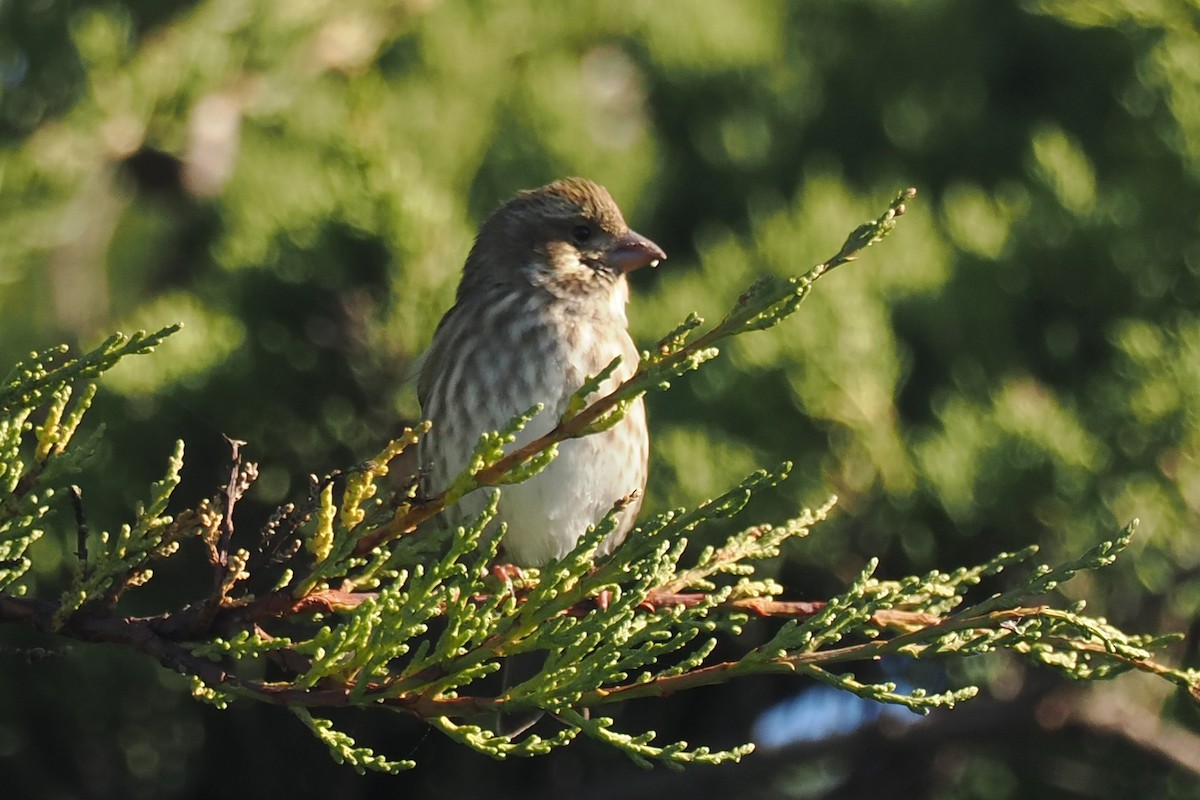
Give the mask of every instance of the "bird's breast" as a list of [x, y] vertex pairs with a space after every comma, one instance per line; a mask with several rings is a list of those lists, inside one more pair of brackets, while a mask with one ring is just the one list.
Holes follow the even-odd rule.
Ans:
[[[604, 314], [581, 315], [565, 303], [538, 303], [536, 298], [520, 302], [510, 301], [462, 318], [461, 324], [445, 326], [438, 333], [460, 338], [443, 343], [435, 341], [423, 405], [434, 426], [421, 445], [421, 459], [431, 491], [441, 491], [467, 464], [481, 433], [505, 427], [513, 417], [540, 403], [544, 409], [520, 432], [510, 449], [519, 447], [553, 430], [570, 400], [588, 378], [600, 373], [618, 356], [622, 362], [588, 399], [592, 401], [612, 391], [637, 369], [637, 351], [623, 323]], [[517, 564], [536, 565], [567, 554], [588, 526], [597, 522], [619, 502], [643, 490], [646, 478], [647, 444], [643, 409], [640, 399], [629, 409], [627, 418], [608, 431], [560, 443], [557, 457], [535, 478], [503, 489], [498, 516], [509, 526], [503, 544], [507, 557]], [[480, 492], [464, 498], [448, 515], [459, 522], [483, 509], [486, 497]], [[625, 510], [606, 551], [619, 542], [632, 525], [640, 499]], [[470, 321], [474, 335], [462, 332]]]

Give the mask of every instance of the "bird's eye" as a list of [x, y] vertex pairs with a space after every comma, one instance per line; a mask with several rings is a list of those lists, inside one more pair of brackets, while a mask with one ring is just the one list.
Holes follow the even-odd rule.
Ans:
[[592, 229], [586, 225], [577, 225], [572, 230], [572, 236], [574, 241], [578, 244], [583, 244], [589, 241], [592, 235]]

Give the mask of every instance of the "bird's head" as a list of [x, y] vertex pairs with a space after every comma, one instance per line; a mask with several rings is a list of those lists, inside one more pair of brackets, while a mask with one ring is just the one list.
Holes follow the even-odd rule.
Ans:
[[626, 291], [624, 275], [645, 265], [655, 266], [667, 256], [658, 245], [630, 229], [607, 189], [587, 179], [569, 178], [520, 193], [493, 212], [483, 224], [465, 266], [459, 294], [489, 285], [537, 287], [564, 299], [619, 295], [622, 302]]

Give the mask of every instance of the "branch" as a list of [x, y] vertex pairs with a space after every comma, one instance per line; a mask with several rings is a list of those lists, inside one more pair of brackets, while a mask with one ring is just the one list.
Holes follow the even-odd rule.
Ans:
[[[606, 429], [644, 392], [659, 389], [717, 355], [716, 345], [729, 337], [770, 328], [793, 313], [818, 279], [888, 233], [913, 192], [899, 194], [883, 215], [855, 231], [834, 257], [795, 279], [762, 278], [741, 295], [721, 323], [693, 339], [703, 322], [693, 314], [642, 356], [637, 372], [611, 392], [591, 401], [616, 362], [581, 386], [551, 432], [507, 453], [503, 450], [539, 409], [518, 417], [503, 431], [483, 433], [470, 466], [437, 497], [418, 499], [405, 487], [385, 502], [375, 494], [392, 461], [428, 429], [412, 428], [355, 468], [312, 479], [307, 501], [279, 509], [248, 547], [239, 547], [238, 502], [257, 474], [234, 440], [228, 479], [219, 493], [171, 517], [166, 512], [182, 468], [183, 443], [178, 443], [162, 480], [152, 485], [148, 500], [116, 534], [89, 534], [78, 506], [75, 532], [81, 561], [58, 600], [22, 597], [29, 547], [42, 533], [54, 494], [83, 463], [79, 448], [67, 449], [101, 371], [155, 338], [115, 339], [75, 362], [22, 367], [0, 393], [24, 407], [0, 410], [0, 622], [12, 622], [75, 640], [124, 644], [193, 679], [195, 696], [221, 706], [238, 697], [287, 706], [339, 759], [359, 769], [406, 770], [412, 762], [383, 760], [307, 709], [379, 708], [416, 715], [450, 738], [496, 758], [539, 755], [582, 734], [618, 748], [638, 764], [718, 763], [742, 757], [749, 745], [716, 752], [678, 742], [652, 746], [653, 733], [621, 734], [608, 718], [584, 715], [591, 706], [670, 694], [757, 675], [795, 674], [865, 698], [924, 712], [974, 697], [972, 685], [935, 693], [857, 681], [844, 665], [892, 656], [915, 659], [966, 657], [1005, 649], [1079, 680], [1100, 680], [1129, 670], [1155, 675], [1200, 697], [1200, 671], [1170, 667], [1155, 656], [1173, 637], [1130, 635], [1076, 607], [1055, 609], [1042, 600], [1079, 571], [1105, 568], [1129, 544], [1134, 525], [1065, 565], [1033, 567], [1006, 592], [965, 604], [980, 581], [1032, 559], [1037, 548], [1000, 554], [980, 565], [894, 580], [878, 579], [873, 558], [841, 594], [821, 602], [782, 599], [785, 589], [755, 570], [824, 519], [833, 501], [778, 524], [754, 524], [695, 554], [687, 539], [699, 525], [740, 514], [754, 493], [785, 480], [791, 465], [755, 472], [716, 498], [689, 510], [667, 511], [647, 519], [613, 554], [597, 561], [598, 550], [617, 524], [620, 505], [583, 535], [571, 554], [540, 568], [498, 578], [493, 569], [500, 541], [494, 492], [480, 515], [455, 529], [426, 527], [420, 536], [407, 535], [469, 491], [524, 480], [550, 461], [558, 443]], [[151, 581], [154, 563], [175, 556], [186, 537], [200, 540], [214, 575], [206, 596], [154, 616], [131, 617], [118, 611], [125, 593]], [[547, 711], [564, 726], [554, 737], [507, 738], [480, 725], [481, 713]], [[765, 620], [768, 640], [727, 661], [710, 662], [718, 637], [736, 639], [749, 619]], [[538, 676], [494, 688], [501, 665], [534, 655], [543, 662]], [[261, 678], [264, 659], [275, 663], [270, 682]]]

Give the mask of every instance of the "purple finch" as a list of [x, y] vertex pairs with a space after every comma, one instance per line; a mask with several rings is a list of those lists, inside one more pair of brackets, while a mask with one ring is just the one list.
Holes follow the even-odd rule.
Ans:
[[[544, 408], [517, 437], [516, 448], [552, 430], [575, 391], [619, 356], [621, 364], [590, 399], [603, 396], [634, 373], [639, 355], [627, 331], [628, 272], [664, 259], [666, 254], [650, 240], [629, 229], [608, 190], [586, 179], [570, 178], [518, 194], [486, 218], [465, 264], [455, 303], [440, 322], [420, 374], [418, 390], [423, 413], [434, 425], [418, 446], [424, 491], [441, 492], [465, 468], [482, 432], [498, 430], [539, 402]], [[635, 522], [647, 476], [648, 437], [644, 407], [639, 398], [620, 422], [606, 431], [562, 442], [556, 458], [537, 476], [502, 490], [497, 517], [508, 525], [502, 544], [505, 559], [518, 566], [538, 566], [568, 553], [586, 530], [623, 500], [618, 526], [599, 549], [602, 556], [621, 543]], [[467, 494], [445, 513], [455, 525], [479, 513], [487, 502], [486, 489]]]

